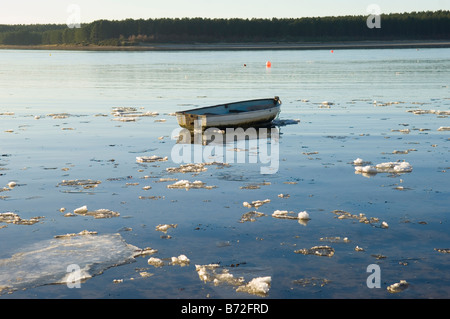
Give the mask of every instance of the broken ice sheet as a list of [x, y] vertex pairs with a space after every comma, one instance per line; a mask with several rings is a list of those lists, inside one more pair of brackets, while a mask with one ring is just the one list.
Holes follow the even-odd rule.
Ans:
[[209, 264], [207, 265], [195, 265], [195, 267], [199, 277], [199, 279], [205, 282], [212, 282], [216, 286], [222, 285], [226, 285], [236, 287], [236, 292], [245, 292], [250, 294], [259, 296], [263, 297], [267, 296], [271, 285], [271, 276], [256, 277], [246, 283], [244, 277], [237, 277], [230, 273], [228, 269], [222, 267], [217, 264]]
[[190, 182], [187, 180], [180, 180], [171, 185], [167, 185], [167, 188], [174, 189], [184, 189], [188, 190], [193, 188], [196, 189], [202, 188], [209, 189], [216, 188], [216, 186], [206, 186], [206, 184], [201, 181], [195, 180], [197, 181]]
[[79, 267], [81, 276], [79, 279], [83, 281], [100, 274], [106, 269], [134, 261], [141, 251], [138, 247], [126, 243], [120, 234], [93, 235], [92, 232], [82, 232], [73, 236], [63, 236], [34, 243], [20, 250], [7, 259], [0, 259], [0, 294], [17, 290], [52, 284], [69, 284], [72, 273], [70, 266]]
[[14, 213], [10, 212], [5, 212], [7, 213], [0, 213], [0, 223], [6, 223], [24, 225], [32, 225], [40, 221], [40, 220], [45, 217], [37, 216], [39, 217], [33, 217], [29, 219], [24, 219], [22, 218], [18, 215]]
[[120, 216], [120, 213], [107, 209], [98, 209], [93, 211], [89, 211], [85, 205], [74, 210], [74, 214], [86, 216], [92, 216], [96, 219], [109, 218], [116, 217]]
[[380, 221], [380, 219], [376, 217], [367, 217], [364, 213], [354, 214], [351, 213], [346, 211], [340, 210], [335, 210], [331, 212], [336, 215], [338, 219], [351, 219], [358, 220], [360, 223], [369, 224], [375, 227], [387, 228], [389, 227], [387, 223], [383, 221]]
[[333, 256], [335, 251], [333, 247], [327, 246], [314, 246], [309, 249], [307, 248], [297, 250], [293, 251], [298, 254], [309, 255], [324, 256], [331, 257]]
[[266, 216], [266, 214], [259, 212], [255, 211], [251, 211], [246, 213], [245, 213], [241, 216], [240, 223], [249, 222], [247, 221], [252, 222], [256, 221], [256, 218], [264, 216]]
[[[73, 188], [77, 189], [77, 192], [83, 192], [83, 190], [88, 190], [94, 188], [96, 188], [100, 183], [101, 185], [101, 181], [96, 180], [86, 179], [81, 180], [75, 179], [77, 180], [64, 180], [56, 185], [59, 187], [62, 186], [74, 187]], [[72, 191], [63, 191], [69, 193]]]

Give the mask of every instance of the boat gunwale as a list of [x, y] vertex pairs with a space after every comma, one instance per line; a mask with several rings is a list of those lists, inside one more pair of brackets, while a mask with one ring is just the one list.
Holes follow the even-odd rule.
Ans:
[[195, 111], [212, 109], [213, 108], [222, 107], [226, 105], [232, 105], [250, 102], [265, 101], [276, 101], [276, 104], [273, 104], [273, 106], [258, 110], [245, 111], [245, 113], [256, 112], [263, 110], [267, 110], [278, 107], [279, 108], [281, 104], [281, 100], [279, 98], [275, 97], [276, 98], [268, 98], [258, 99], [246, 100], [235, 102], [218, 104], [216, 105], [190, 109], [189, 110], [179, 111], [175, 112], [176, 115], [183, 115], [190, 114], [200, 116], [204, 116], [213, 117], [229, 115], [231, 114], [195, 114], [189, 112]]

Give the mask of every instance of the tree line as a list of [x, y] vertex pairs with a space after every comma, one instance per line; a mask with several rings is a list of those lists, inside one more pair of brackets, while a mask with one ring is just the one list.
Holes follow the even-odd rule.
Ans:
[[167, 42], [176, 43], [199, 42], [211, 43], [216, 42], [261, 42], [312, 41], [405, 40], [450, 40], [450, 11], [430, 11], [392, 14], [381, 14], [380, 19], [380, 28], [369, 28], [367, 24], [368, 16], [350, 16], [328, 17], [253, 19], [167, 18], [153, 19], [99, 20], [87, 24], [82, 24], [80, 28], [70, 28], [64, 24], [16, 25], [0, 25], [0, 44], [11, 45], [69, 44], [84, 45], [138, 45], [148, 43], [160, 43]]

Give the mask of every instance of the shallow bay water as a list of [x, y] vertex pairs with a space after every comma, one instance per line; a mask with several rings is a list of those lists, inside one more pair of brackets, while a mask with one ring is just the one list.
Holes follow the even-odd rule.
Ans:
[[[37, 223], [28, 225], [0, 222], [0, 260], [9, 260], [13, 255], [39, 243], [48, 243], [55, 236], [87, 230], [103, 235], [119, 233], [126, 243], [141, 248], [150, 247], [158, 251], [151, 256], [164, 260], [164, 266], [156, 267], [147, 263], [150, 256], [139, 256], [129, 263], [106, 264], [102, 272], [75, 288], [42, 280], [12, 293], [3, 289], [2, 298], [255, 298], [252, 294], [237, 291], [235, 286], [201, 281], [194, 265], [218, 264], [221, 269], [248, 282], [253, 278], [271, 276], [271, 286], [265, 298], [445, 298], [450, 294], [449, 249], [449, 131], [437, 129], [450, 126], [450, 72], [449, 49], [378, 50], [259, 51], [103, 52], [2, 50], [0, 56], [0, 214], [12, 212], [24, 219], [41, 217]], [[199, 173], [167, 173], [166, 168], [178, 167], [171, 155], [177, 141], [172, 136], [180, 129], [172, 113], [179, 110], [241, 100], [279, 96], [283, 103], [279, 120], [301, 120], [279, 128], [279, 166], [274, 174], [260, 174], [260, 168], [268, 164], [230, 162], [228, 166], [211, 165]], [[373, 165], [406, 160], [414, 169], [405, 173], [356, 174], [353, 162], [357, 157]], [[133, 107], [140, 112], [158, 112], [158, 115], [137, 117], [135, 121], [125, 122], [111, 113], [116, 107]], [[85, 205], [92, 211], [104, 208], [120, 213], [117, 217], [97, 218], [89, 215], [64, 216]], [[182, 189], [167, 188], [176, 181], [160, 181], [161, 177], [193, 181], [199, 180], [216, 188]], [[306, 222], [272, 217], [275, 210], [309, 213], [310, 220]], [[294, 251], [325, 245], [334, 248], [334, 256], [303, 255]], [[373, 264], [380, 266], [380, 288], [368, 288], [368, 266]], [[356, 218], [340, 219], [335, 210], [379, 219], [378, 223], [362, 223]], [[393, 294], [385, 288], [404, 279], [410, 284], [406, 290]], [[82, 185], [64, 185], [62, 181], [89, 180], [100, 182], [94, 187], [86, 188]], [[168, 156], [167, 161], [138, 163], [136, 156]], [[170, 263], [171, 258], [184, 254], [191, 262], [183, 266]], [[271, 199], [258, 209], [244, 207], [243, 202]], [[242, 223], [242, 215], [255, 210], [264, 214]], [[417, 109], [441, 111], [445, 113], [413, 114]], [[163, 232], [155, 229], [162, 224], [178, 225]], [[35, 274], [32, 263], [20, 266]], [[264, 66], [267, 60], [273, 62], [270, 70]], [[255, 151], [249, 143], [246, 155]]]

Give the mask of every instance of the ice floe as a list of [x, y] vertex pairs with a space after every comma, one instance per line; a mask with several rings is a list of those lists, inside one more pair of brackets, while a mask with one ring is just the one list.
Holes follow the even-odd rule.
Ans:
[[156, 226], [156, 231], [167, 232], [168, 229], [173, 228], [177, 228], [178, 225], [176, 224], [160, 224]]
[[17, 183], [13, 181], [10, 182], [6, 185], [11, 189], [17, 186]]
[[389, 227], [387, 223], [383, 221], [382, 223], [379, 218], [375, 217], [368, 217], [364, 214], [363, 213], [357, 214], [353, 214], [349, 212], [341, 210], [335, 210], [331, 212], [336, 215], [338, 219], [353, 219], [365, 224], [371, 224], [371, 225], [376, 227], [387, 228]]
[[298, 249], [300, 250], [295, 250], [294, 252], [298, 254], [322, 256], [331, 257], [334, 255], [335, 251], [332, 247], [324, 245], [325, 246], [315, 246], [308, 249], [309, 248]]
[[184, 266], [188, 266], [190, 264], [190, 260], [186, 255], [182, 254], [181, 255], [172, 257], [170, 258], [170, 262], [166, 263], [165, 263], [163, 259], [155, 257], [150, 257], [147, 262], [148, 264], [153, 266], [156, 267], [161, 267], [169, 265], [178, 265], [184, 267]]
[[164, 266], [164, 261], [159, 258], [154, 257], [150, 257], [147, 262], [148, 262], [148, 264], [153, 266], [156, 267], [160, 267]]
[[215, 286], [224, 285], [228, 285], [236, 287], [236, 292], [243, 292], [263, 297], [267, 296], [270, 289], [271, 283], [271, 276], [258, 277], [254, 278], [247, 283], [243, 277], [236, 277], [230, 273], [228, 269], [220, 267], [218, 264], [209, 264], [207, 265], [195, 265], [196, 270], [199, 277], [203, 282], [212, 282]]
[[243, 201], [243, 206], [249, 208], [255, 207], [253, 208], [258, 208], [263, 205], [267, 203], [270, 203], [270, 199], [266, 199], [264, 200], [259, 200], [253, 201], [250, 203], [245, 201], [244, 203]]
[[263, 296], [267, 295], [270, 289], [271, 283], [271, 277], [269, 276], [264, 276], [266, 277], [261, 277], [253, 278], [251, 281], [244, 285], [239, 286], [236, 290], [236, 292], [244, 292], [255, 295], [259, 295]]
[[182, 254], [177, 257], [171, 257], [171, 264], [173, 265], [177, 265], [184, 266], [189, 265], [190, 261], [190, 260], [187, 256]]
[[405, 161], [398, 162], [387, 162], [374, 165], [358, 166], [355, 167], [355, 174], [366, 174], [391, 173], [407, 173], [412, 172], [413, 169], [411, 164]]
[[37, 217], [33, 217], [29, 219], [24, 219], [22, 218], [17, 214], [10, 212], [6, 212], [4, 213], [0, 213], [0, 223], [14, 224], [23, 225], [32, 225], [39, 222], [40, 220], [44, 218], [44, 217], [39, 216]]
[[198, 180], [191, 182], [190, 182], [187, 180], [180, 180], [171, 185], [167, 185], [167, 188], [176, 189], [184, 189], [188, 190], [194, 188], [192, 189], [197, 189], [201, 188], [210, 189], [217, 187], [215, 186], [207, 186], [205, 182], [204, 184], [203, 182]]
[[88, 179], [83, 179], [81, 180], [77, 179], [75, 180], [64, 180], [56, 185], [59, 186], [67, 186], [74, 187], [76, 188], [81, 187], [84, 189], [89, 189], [97, 187], [100, 183], [101, 185], [101, 181]]
[[85, 205], [74, 210], [74, 214], [79, 215], [88, 216], [92, 216], [96, 219], [109, 218], [116, 217], [120, 216], [120, 213], [107, 209], [98, 209], [93, 211], [89, 211], [86, 205]]
[[300, 212], [296, 214], [296, 213], [292, 211], [282, 210], [275, 210], [272, 215], [272, 217], [284, 219], [306, 220], [308, 220], [310, 219], [309, 213], [308, 213], [305, 211]]
[[413, 110], [409, 110], [406, 112], [412, 113], [418, 115], [427, 114], [444, 115], [450, 115], [450, 111], [432, 110], [415, 109]]
[[149, 163], [156, 162], [167, 161], [168, 159], [168, 157], [163, 157], [155, 155], [151, 155], [153, 156], [140, 156], [136, 157], [136, 162], [141, 163]]
[[78, 236], [92, 235], [96, 235], [99, 233], [95, 231], [82, 230], [84, 231], [82, 231], [78, 233], [69, 233], [61, 235], [55, 235], [54, 238], [68, 238]]
[[387, 291], [391, 293], [398, 293], [403, 291], [409, 287], [409, 283], [408, 283], [404, 280], [400, 280], [400, 282], [396, 283], [393, 284], [387, 287]]
[[310, 216], [308, 212], [304, 211], [298, 213], [292, 212], [294, 211], [280, 210], [276, 210], [272, 213], [272, 217], [280, 219], [286, 219], [297, 220], [300, 225], [306, 226], [307, 224], [310, 220]]
[[205, 163], [193, 163], [183, 164], [178, 167], [172, 167], [166, 168], [166, 171], [172, 173], [194, 173], [207, 171], [207, 167], [205, 166], [210, 166], [214, 165], [218, 166], [218, 168], [231, 166], [227, 163], [211, 162], [207, 162]]
[[[74, 284], [88, 279], [101, 273], [106, 269], [135, 261], [136, 254], [140, 249], [125, 242], [120, 234], [113, 234], [95, 235], [87, 231], [76, 235], [64, 236], [37, 242], [20, 250], [9, 258], [0, 259], [0, 294], [16, 290], [51, 284]], [[74, 269], [78, 269], [75, 276]]]
[[111, 114], [117, 118], [113, 120], [126, 121], [134, 121], [137, 119], [135, 118], [144, 117], [154, 117], [159, 115], [159, 113], [157, 112], [153, 112], [149, 111], [145, 112], [139, 111], [134, 107], [116, 107], [112, 109]]
[[240, 223], [249, 222], [253, 222], [257, 220], [255, 219], [261, 217], [266, 216], [266, 214], [259, 212], [255, 211], [251, 211], [246, 213], [245, 213], [241, 216]]

